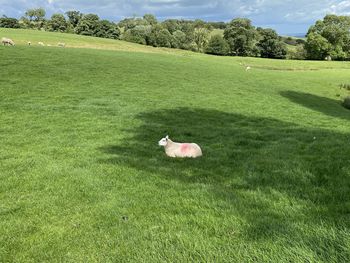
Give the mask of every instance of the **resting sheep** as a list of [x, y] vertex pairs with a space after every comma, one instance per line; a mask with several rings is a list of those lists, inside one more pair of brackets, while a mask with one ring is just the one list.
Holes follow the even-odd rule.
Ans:
[[202, 156], [202, 152], [200, 146], [194, 143], [178, 143], [174, 142], [169, 139], [169, 136], [165, 136], [167, 137], [161, 139], [158, 144], [160, 145], [158, 146], [164, 146], [166, 155], [173, 158], [177, 157], [182, 158], [196, 158]]
[[58, 42], [58, 46], [61, 47], [65, 47], [65, 43], [60, 42], [59, 44]]
[[248, 66], [246, 67], [246, 71], [248, 71], [252, 69], [250, 68], [252, 67]]
[[42, 42], [38, 42], [38, 45], [43, 46], [44, 46], [46, 45]]
[[8, 38], [3, 37], [1, 40], [1, 42], [4, 46], [7, 45], [15, 46], [15, 45], [14, 41]]

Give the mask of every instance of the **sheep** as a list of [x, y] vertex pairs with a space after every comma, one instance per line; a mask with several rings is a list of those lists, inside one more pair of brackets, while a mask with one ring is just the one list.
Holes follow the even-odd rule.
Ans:
[[66, 44], [61, 42], [57, 44], [59, 45], [57, 46], [61, 47], [65, 47], [66, 45]]
[[7, 45], [15, 46], [15, 45], [14, 41], [8, 38], [3, 37], [1, 40], [1, 42], [4, 46]]
[[48, 47], [51, 47], [51, 44], [47, 44]]
[[182, 158], [194, 158], [201, 157], [202, 155], [202, 151], [199, 145], [198, 145], [194, 143], [176, 143], [169, 139], [169, 136], [165, 136], [167, 137], [161, 139], [158, 144], [164, 147], [166, 155], [173, 158], [177, 157]]
[[246, 71], [248, 71], [252, 69], [250, 68], [252, 67], [248, 66], [246, 67]]
[[44, 46], [46, 45], [42, 42], [38, 42], [38, 45], [43, 46]]
[[29, 41], [27, 42], [28, 46], [31, 46], [31, 41]]

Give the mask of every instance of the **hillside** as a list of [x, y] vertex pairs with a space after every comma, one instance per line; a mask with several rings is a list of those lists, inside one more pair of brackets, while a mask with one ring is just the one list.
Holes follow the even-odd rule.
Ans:
[[192, 53], [187, 51], [164, 48], [156, 48], [149, 46], [141, 45], [124, 41], [92, 37], [73, 34], [62, 33], [52, 32], [46, 32], [37, 30], [15, 29], [0, 28], [0, 36], [3, 37], [3, 36], [8, 37], [14, 40], [17, 45], [27, 45], [28, 41], [32, 42], [32, 46], [38, 46], [38, 42], [42, 42], [46, 45], [50, 45], [53, 47], [57, 47], [57, 44], [61, 42], [65, 43], [69, 48], [78, 48], [101, 49], [107, 50], [126, 51], [138, 52], [155, 53], [166, 53], [185, 54]]
[[[350, 172], [349, 149], [350, 111], [341, 107], [340, 100], [347, 93], [339, 88], [340, 83], [349, 83], [350, 63], [273, 60], [235, 57], [217, 57], [181, 51], [154, 48], [117, 41], [46, 32], [0, 29], [0, 36], [12, 37], [19, 45], [12, 47], [0, 46], [0, 139], [0, 262], [68, 262], [127, 262], [203, 262], [348, 262], [350, 257]], [[193, 160], [168, 159], [156, 143], [168, 133], [174, 141], [196, 142], [203, 148], [204, 157]], [[52, 43], [65, 42], [68, 48], [26, 46], [26, 41]], [[246, 64], [253, 68], [245, 72]]]

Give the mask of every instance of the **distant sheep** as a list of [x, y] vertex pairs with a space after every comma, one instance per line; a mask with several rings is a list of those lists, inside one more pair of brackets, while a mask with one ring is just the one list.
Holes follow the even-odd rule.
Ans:
[[161, 139], [158, 144], [160, 145], [158, 146], [164, 146], [166, 155], [173, 158], [177, 157], [182, 158], [196, 158], [202, 156], [202, 151], [199, 145], [198, 145], [194, 143], [176, 143], [169, 139], [169, 136], [165, 136], [167, 137]]
[[246, 71], [248, 71], [252, 69], [250, 68], [252, 67], [248, 66], [246, 67]]
[[44, 46], [46, 45], [42, 42], [38, 42], [38, 45], [43, 46]]
[[3, 37], [1, 40], [1, 42], [4, 46], [8, 45], [15, 46], [15, 45], [14, 41], [8, 38]]
[[66, 45], [66, 44], [61, 42], [57, 44], [59, 45], [57, 46], [61, 47], [65, 47]]
[[28, 46], [31, 46], [32, 42], [31, 44], [31, 41], [29, 41], [27, 42]]

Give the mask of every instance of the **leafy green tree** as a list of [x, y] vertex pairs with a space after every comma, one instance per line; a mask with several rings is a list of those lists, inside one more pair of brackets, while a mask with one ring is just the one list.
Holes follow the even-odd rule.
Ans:
[[173, 36], [171, 45], [173, 48], [186, 49], [186, 34], [183, 32], [179, 30], [177, 30], [172, 34]]
[[118, 39], [120, 36], [120, 31], [116, 24], [113, 23], [107, 20], [102, 20], [100, 21], [99, 21], [97, 29], [95, 33], [95, 36], [98, 37], [114, 39]]
[[256, 56], [258, 52], [257, 47], [256, 49], [256, 44], [258, 40], [258, 34], [256, 29], [252, 25], [250, 20], [245, 18], [238, 18], [232, 20], [227, 26], [224, 32], [224, 37], [228, 43], [230, 47], [230, 55], [247, 56]]
[[78, 24], [82, 18], [83, 16], [83, 14], [78, 11], [67, 11], [66, 14], [68, 18], [69, 23], [75, 28]]
[[315, 25], [311, 26], [308, 32], [307, 37], [306, 49], [308, 54], [308, 58], [315, 59], [323, 59], [329, 55], [336, 60], [341, 60], [350, 59], [350, 48], [349, 44], [350, 40], [350, 16], [326, 15], [323, 20], [316, 21]]
[[20, 28], [20, 25], [17, 19], [15, 18], [9, 18], [5, 16], [0, 18], [0, 27], [7, 28]]
[[168, 19], [166, 20], [161, 23], [164, 28], [166, 29], [172, 34], [176, 31], [181, 31], [181, 22], [179, 20], [173, 19]]
[[332, 48], [331, 44], [328, 41], [328, 40], [319, 34], [315, 33], [309, 33], [307, 37], [307, 41], [305, 45], [305, 46], [307, 53], [307, 58], [309, 59], [322, 60], [326, 58], [326, 57], [330, 55]]
[[46, 11], [42, 8], [35, 8], [33, 9], [28, 9], [25, 13], [25, 14], [29, 19], [31, 21], [39, 21], [44, 20], [46, 13]]
[[139, 25], [124, 32], [122, 39], [129, 42], [132, 42], [145, 45], [150, 44], [149, 41], [150, 36], [152, 28], [152, 26], [148, 25]]
[[99, 23], [99, 17], [95, 14], [86, 14], [88, 15], [84, 15], [77, 25], [75, 29], [75, 32], [78, 34], [90, 36], [95, 36], [99, 29], [100, 24]]
[[67, 28], [68, 28], [68, 24], [63, 14], [54, 14], [50, 17], [52, 18], [48, 21], [47, 22], [46, 27], [48, 31], [65, 32], [66, 32]]
[[149, 25], [154, 25], [158, 23], [158, 22], [155, 16], [151, 14], [145, 14], [143, 17], [144, 20], [148, 22]]
[[171, 43], [173, 42], [173, 38], [170, 32], [166, 29], [161, 26], [162, 25], [156, 24], [158, 25], [153, 26], [150, 35], [149, 40], [149, 44], [154, 46], [157, 47], [171, 47]]
[[118, 23], [118, 27], [123, 29], [124, 32], [128, 30], [129, 29], [133, 28], [137, 26], [145, 26], [149, 25], [149, 22], [146, 20], [142, 18], [139, 18], [133, 17], [131, 18], [126, 18], [122, 20]]
[[258, 32], [259, 32], [261, 38], [257, 45], [260, 50], [260, 53], [261, 57], [266, 58], [275, 58], [282, 59], [286, 58], [287, 52], [287, 47], [285, 43], [281, 41], [278, 35], [275, 30], [271, 29], [266, 29], [258, 28]]
[[192, 23], [185, 22], [181, 24], [181, 31], [185, 33], [186, 37], [185, 45], [187, 49], [195, 51], [196, 49], [196, 45], [194, 41], [194, 31], [195, 29]]
[[209, 38], [209, 30], [205, 28], [201, 27], [194, 29], [194, 42], [196, 43], [197, 47], [197, 51], [202, 52], [208, 42]]
[[213, 35], [210, 39], [205, 49], [205, 53], [210, 54], [223, 56], [228, 54], [230, 50], [230, 46], [229, 45], [224, 38], [220, 35]]
[[46, 11], [42, 8], [37, 8], [33, 9], [29, 9], [25, 12], [25, 16], [23, 17], [22, 18], [23, 24], [24, 24], [26, 28], [34, 28], [39, 29], [43, 28], [45, 23], [45, 19]]

